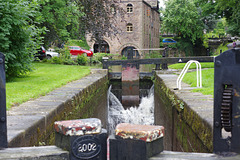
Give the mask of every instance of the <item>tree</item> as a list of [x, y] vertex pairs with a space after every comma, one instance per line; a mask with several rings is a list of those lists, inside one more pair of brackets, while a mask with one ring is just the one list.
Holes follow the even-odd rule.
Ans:
[[208, 31], [211, 31], [215, 29], [213, 28], [215, 28], [219, 18], [219, 16], [216, 12], [215, 5], [216, 7], [215, 1], [211, 0], [194, 0], [194, 2], [196, 6], [198, 9], [198, 11], [200, 15], [201, 19], [204, 24], [204, 29]]
[[110, 21], [111, 9], [110, 7], [113, 1], [109, 0], [42, 0], [40, 2], [41, 8], [41, 12], [43, 16], [43, 21], [45, 21], [41, 24], [42, 28], [44, 26], [48, 29], [44, 37], [44, 42], [45, 46], [49, 46], [53, 41], [58, 41], [58, 44], [68, 40], [69, 38], [76, 39], [85, 39], [85, 33], [91, 33], [93, 40], [100, 41], [104, 35], [112, 33], [112, 29], [110, 32], [110, 28], [112, 28]]
[[35, 0], [31, 1], [25, 0], [0, 0], [0, 51], [4, 53], [5, 57], [5, 63], [6, 75], [7, 79], [12, 78], [10, 77], [18, 76], [27, 72], [31, 70], [31, 63], [33, 58], [32, 54], [36, 52], [36, 49], [41, 41], [41, 36], [38, 36], [44, 32], [44, 28], [38, 28], [35, 21], [39, 16], [39, 12], [35, 9], [39, 7]]
[[200, 21], [200, 16], [198, 11], [195, 5], [192, 0], [170, 0], [166, 2], [166, 6], [164, 14], [163, 24], [162, 28], [167, 32], [174, 33], [179, 36], [185, 39], [189, 39], [194, 45], [196, 40], [202, 37], [203, 33], [203, 24], [201, 20]]
[[42, 35], [44, 36], [44, 42], [45, 46], [50, 46], [52, 42], [57, 42], [59, 45], [63, 42], [68, 40], [68, 38], [78, 38], [79, 33], [80, 17], [84, 15], [85, 14], [81, 12], [81, 6], [77, 6], [77, 2], [70, 0], [41, 0], [43, 1], [39, 1], [40, 7], [40, 11], [42, 15], [42, 18], [43, 22], [39, 24], [42, 27], [46, 27], [47, 29], [46, 34]]
[[222, 17], [225, 17], [227, 22], [228, 22], [228, 31], [230, 34], [240, 36], [240, 8], [239, 1], [237, 0], [232, 0], [228, 1], [224, 0], [219, 0], [214, 3], [216, 3], [216, 7], [215, 7], [220, 13], [221, 11]]
[[112, 17], [118, 10], [121, 15], [122, 15], [122, 10], [117, 4], [112, 2], [112, 0], [77, 0], [79, 6], [83, 6], [81, 8], [83, 13], [86, 13], [80, 18], [81, 24], [81, 36], [85, 36], [86, 33], [90, 33], [92, 35], [92, 39], [100, 44], [100, 43], [105, 35], [110, 36], [118, 33], [118, 27], [113, 25], [118, 23], [117, 22], [112, 22], [117, 20]]

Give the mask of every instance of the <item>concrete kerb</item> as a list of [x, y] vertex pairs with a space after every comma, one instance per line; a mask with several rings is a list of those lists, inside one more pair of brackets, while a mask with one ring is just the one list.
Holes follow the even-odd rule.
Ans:
[[34, 100], [31, 100], [16, 107], [14, 107], [7, 112], [7, 124], [8, 132], [7, 130], [8, 138], [8, 143], [9, 147], [21, 147], [32, 146], [36, 144], [39, 137], [38, 136], [45, 133], [47, 128], [49, 128], [48, 125], [53, 123], [56, 119], [56, 117], [60, 112], [64, 111], [66, 106], [73, 103], [73, 100], [76, 99], [76, 96], [81, 96], [83, 92], [89, 92], [89, 87], [97, 83], [102, 82], [103, 79], [107, 80], [107, 70], [99, 69], [92, 69], [91, 74], [79, 80], [70, 83], [47, 94], [46, 96], [40, 97]]

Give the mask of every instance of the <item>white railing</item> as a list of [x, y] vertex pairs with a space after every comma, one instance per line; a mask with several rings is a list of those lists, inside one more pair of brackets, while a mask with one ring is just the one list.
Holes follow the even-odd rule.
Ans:
[[[181, 82], [183, 78], [187, 72], [191, 64], [194, 63], [196, 64], [197, 72], [196, 70], [197, 74], [197, 87], [200, 88], [202, 87], [202, 76], [201, 69], [201, 65], [198, 61], [194, 60], [191, 60], [187, 62], [180, 74], [177, 80], [177, 89], [181, 90]], [[198, 70], [199, 68], [199, 72]]]

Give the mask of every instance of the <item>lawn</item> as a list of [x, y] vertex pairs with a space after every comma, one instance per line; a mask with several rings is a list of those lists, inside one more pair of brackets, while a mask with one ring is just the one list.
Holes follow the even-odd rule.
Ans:
[[[214, 63], [212, 62], [203, 62], [205, 63], [201, 63], [201, 67], [204, 68], [208, 68], [210, 69], [202, 70], [202, 88], [193, 89], [193, 92], [200, 92], [205, 95], [213, 95], [214, 93]], [[197, 85], [196, 76], [196, 72], [189, 72], [184, 76], [183, 81], [184, 82], [191, 85], [191, 87], [196, 87]], [[171, 65], [170, 64], [169, 68], [174, 69], [183, 69], [186, 63], [179, 63]], [[189, 68], [190, 69], [196, 69], [196, 64], [194, 63], [193, 62]]]
[[[202, 86], [204, 87], [195, 89], [194, 88], [193, 92], [200, 92], [205, 95], [213, 95], [214, 93], [214, 70], [212, 67], [211, 69], [203, 70], [202, 71]], [[183, 83], [184, 82], [191, 85], [191, 87], [196, 87], [197, 83], [196, 78], [196, 72], [190, 72], [188, 73], [187, 73], [183, 79]]]
[[68, 82], [79, 79], [89, 74], [92, 67], [87, 66], [69, 65], [46, 64], [44, 63], [33, 63], [35, 70], [28, 75], [20, 78], [17, 78], [10, 80], [12, 81], [6, 83], [6, 93], [7, 109], [9, 109], [12, 105], [19, 104], [29, 100], [29, 99], [36, 98], [49, 92], [68, 83]]

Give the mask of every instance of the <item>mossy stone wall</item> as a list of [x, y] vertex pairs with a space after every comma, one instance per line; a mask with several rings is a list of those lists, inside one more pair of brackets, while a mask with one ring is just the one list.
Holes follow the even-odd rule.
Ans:
[[155, 125], [162, 125], [165, 127], [164, 148], [166, 150], [178, 151], [189, 152], [212, 152], [213, 148], [212, 139], [212, 129], [206, 125], [205, 120], [200, 118], [197, 113], [196, 113], [182, 100], [177, 97], [172, 90], [167, 87], [164, 82], [160, 77], [156, 75], [154, 84], [155, 88], [154, 99], [155, 97]]
[[51, 121], [50, 120], [51, 123], [48, 122], [46, 130], [38, 129], [38, 130], [36, 135], [32, 137], [30, 141], [33, 141], [29, 144], [33, 144], [37, 146], [40, 145], [54, 145], [55, 143], [55, 133], [53, 127], [53, 123], [56, 121], [65, 120], [78, 119], [93, 118], [97, 118], [101, 119], [103, 127], [106, 128], [107, 118], [107, 100], [108, 80], [107, 75], [102, 78], [98, 80], [91, 85], [86, 87], [79, 91], [79, 93], [72, 98], [63, 103], [58, 109], [56, 114], [54, 116], [50, 117]]

